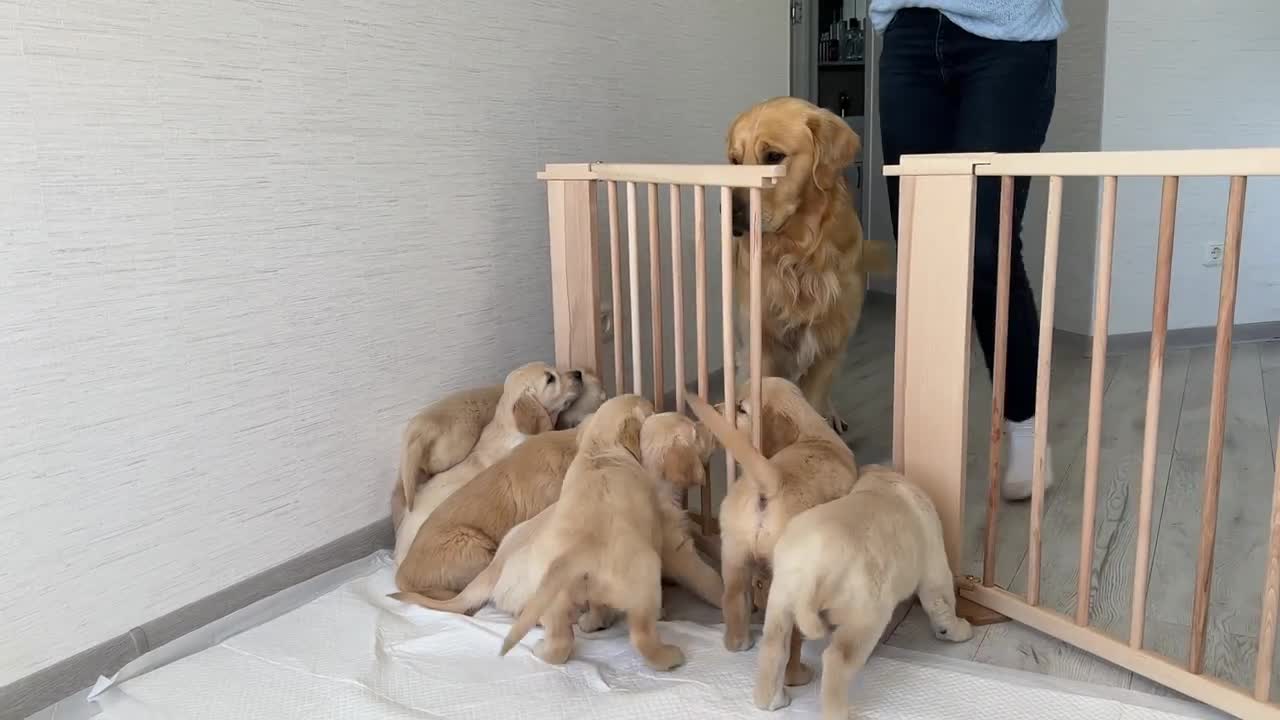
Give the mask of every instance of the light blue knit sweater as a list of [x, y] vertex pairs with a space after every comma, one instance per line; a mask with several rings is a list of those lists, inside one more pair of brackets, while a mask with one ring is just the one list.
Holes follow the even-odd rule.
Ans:
[[870, 0], [869, 14], [876, 32], [883, 31], [897, 11], [902, 8], [917, 7], [938, 9], [957, 25], [978, 36], [999, 40], [1026, 41], [1055, 39], [1066, 30], [1067, 24], [1062, 7], [1062, 0]]

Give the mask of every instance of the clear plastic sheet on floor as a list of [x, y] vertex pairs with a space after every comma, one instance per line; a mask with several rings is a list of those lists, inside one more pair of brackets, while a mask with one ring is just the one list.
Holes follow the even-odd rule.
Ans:
[[[549, 666], [531, 656], [530, 649], [541, 633], [536, 630], [505, 659], [496, 654], [510, 619], [490, 609], [472, 617], [433, 612], [392, 602], [393, 572], [387, 553], [380, 553], [261, 602], [138, 659], [94, 690], [105, 719], [276, 720], [420, 719], [567, 718], [779, 718], [815, 717], [819, 711], [818, 683], [792, 690], [792, 705], [776, 713], [762, 713], [750, 703], [756, 652], [730, 653], [723, 649], [720, 628], [688, 622], [666, 622], [660, 628], [665, 639], [682, 647], [688, 663], [672, 673], [657, 673], [646, 668], [628, 643], [624, 626], [578, 638], [573, 661], [562, 667]], [[883, 647], [866, 666], [851, 689], [857, 717], [878, 719], [997, 720], [1004, 718], [1149, 720], [1212, 716], [1199, 706], [1124, 690], [1105, 690], [1066, 681]], [[810, 642], [805, 651], [816, 666], [822, 646]]]

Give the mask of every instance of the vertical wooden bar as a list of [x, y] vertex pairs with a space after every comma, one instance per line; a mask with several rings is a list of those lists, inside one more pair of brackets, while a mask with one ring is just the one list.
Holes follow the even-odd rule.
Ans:
[[751, 435], [754, 446], [758, 449], [762, 448], [762, 326], [762, 228], [761, 189], [751, 187], [749, 198], [750, 263], [749, 268], [749, 331], [750, 369], [749, 376], [752, 411]]
[[1042, 530], [1047, 464], [1049, 417], [1049, 406], [1058, 255], [1061, 226], [1063, 177], [1051, 175], [1049, 182], [1039, 335], [1039, 351], [1037, 375], [1034, 451], [1034, 464], [1030, 510], [1027, 588], [1028, 603], [1034, 606], [1039, 604], [1042, 545]]
[[683, 248], [681, 238], [682, 224], [680, 186], [673, 184], [669, 186], [670, 239], [672, 271], [673, 323], [673, 343], [675, 383], [675, 407], [677, 412], [684, 412], [685, 403], [684, 396], [686, 389], [685, 373], [683, 265]]
[[[736, 404], [736, 387], [734, 353], [734, 262], [732, 224], [732, 197], [730, 188], [722, 186], [720, 194], [720, 211], [722, 264], [722, 301], [724, 389], [725, 414], [730, 424], [735, 425], [737, 421]], [[730, 484], [734, 482], [736, 474], [735, 462], [731, 454], [726, 451], [726, 482]]]
[[1008, 323], [1012, 240], [1014, 216], [1014, 177], [1001, 176], [1001, 186], [997, 265], [996, 305], [992, 375], [992, 405], [989, 435], [988, 488], [986, 499], [986, 517], [982, 583], [987, 587], [994, 586], [998, 547], [997, 513], [1001, 496], [1000, 489], [1007, 367]]
[[623, 394], [625, 390], [625, 369], [623, 349], [624, 321], [620, 240], [620, 227], [618, 211], [617, 184], [614, 180], [606, 183], [609, 220], [611, 277], [612, 315], [614, 319], [614, 367], [615, 395]]
[[1205, 641], [1211, 588], [1226, 417], [1226, 409], [1231, 357], [1231, 344], [1237, 288], [1246, 186], [1246, 177], [1231, 177], [1220, 289], [1208, 438], [1204, 480], [1200, 539], [1193, 606], [1189, 668], [1196, 675], [1203, 671]]
[[705, 217], [705, 195], [703, 186], [698, 185], [693, 187], [694, 197], [695, 286], [696, 302], [697, 368], [698, 396], [705, 401], [709, 399], [709, 364], [707, 342], [707, 294], [706, 290], [707, 272]]
[[1261, 617], [1255, 670], [1254, 698], [1261, 701], [1268, 701], [1270, 697], [1271, 672], [1274, 659], [1277, 625], [1277, 612], [1280, 605], [1280, 433], [1278, 433], [1276, 444], [1275, 475], [1273, 485], [1272, 509], [1265, 581], [1261, 607]]
[[655, 411], [662, 412], [665, 391], [664, 376], [663, 320], [661, 295], [662, 289], [660, 233], [657, 183], [649, 183], [647, 187], [648, 215], [648, 225], [650, 245], [649, 269], [650, 273], [650, 297], [652, 361], [652, 373], [654, 385], [653, 400]]
[[1117, 196], [1117, 177], [1110, 176], [1103, 178], [1103, 189], [1098, 237], [1095, 279], [1094, 318], [1092, 337], [1089, 410], [1088, 415], [1079, 564], [1075, 620], [1078, 625], [1087, 626], [1089, 622], [1092, 569], [1094, 549], [1094, 527], [1096, 520], [1097, 490], [1100, 457], [1107, 346], [1111, 289], [1113, 250]]
[[[709, 399], [709, 370], [707, 324], [707, 274], [705, 208], [705, 188], [696, 184], [693, 188], [694, 196], [695, 281], [696, 304], [698, 396], [705, 401]], [[699, 489], [701, 530], [705, 536], [711, 533], [712, 496], [709, 472], [707, 472], [708, 482]]]
[[1149, 352], [1149, 363], [1138, 512], [1138, 532], [1131, 605], [1130, 648], [1142, 648], [1145, 629], [1145, 614], [1149, 576], [1155, 475], [1157, 456], [1159, 417], [1166, 347], [1179, 177], [1164, 177], [1159, 224], [1151, 344]]
[[548, 197], [555, 353], [557, 366], [579, 368], [599, 374], [601, 350], [600, 319], [599, 256], [597, 229], [597, 195], [594, 181], [547, 181]]
[[895, 297], [894, 389], [893, 410], [893, 436], [892, 441], [893, 465], [897, 471], [904, 472], [904, 421], [906, 365], [907, 360], [906, 341], [909, 292], [909, 267], [912, 242], [912, 224], [915, 190], [915, 178], [910, 176], [899, 177], [899, 216], [897, 246], [897, 263]]
[[[915, 182], [911, 226], [912, 239], [928, 239], [929, 252], [911, 253], [908, 281], [911, 294], [904, 344], [908, 359], [905, 370], [903, 453], [905, 474], [929, 494], [939, 512], [949, 561], [955, 575], [962, 575], [968, 390], [970, 351], [975, 177], [971, 174], [917, 176]], [[927, 358], [928, 362], [914, 362], [911, 358]]]
[[641, 348], [639, 260], [638, 217], [636, 188], [634, 182], [626, 182], [629, 264], [632, 364], [632, 383], [631, 392], [643, 395], [643, 374]]

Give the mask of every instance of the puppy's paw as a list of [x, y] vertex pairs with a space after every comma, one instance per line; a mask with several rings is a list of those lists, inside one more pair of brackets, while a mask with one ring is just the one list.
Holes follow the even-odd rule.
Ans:
[[646, 658], [646, 663], [653, 669], [659, 671], [669, 671], [685, 664], [685, 656], [681, 649], [674, 645], [661, 645]]
[[849, 426], [838, 414], [833, 412], [828, 418], [828, 422], [836, 433], [842, 436], [848, 432]]
[[753, 640], [749, 628], [743, 628], [740, 630], [726, 628], [724, 639], [724, 644], [727, 650], [734, 652], [740, 652], [748, 650], [753, 646]]
[[788, 667], [785, 674], [784, 679], [785, 685], [789, 687], [803, 686], [809, 684], [814, 679], [814, 671], [809, 667], [803, 663], [796, 663], [794, 667]]
[[958, 643], [967, 641], [972, 638], [973, 632], [971, 624], [966, 620], [957, 617], [948, 627], [939, 627], [934, 630], [935, 637], [940, 640]]
[[548, 664], [557, 665], [563, 665], [569, 660], [572, 649], [572, 644], [564, 644], [548, 643], [545, 639], [537, 642], [534, 647], [533, 651], [534, 655]]
[[773, 692], [757, 686], [753, 694], [753, 700], [758, 709], [768, 711], [775, 711], [787, 707], [790, 703], [790, 698], [788, 694], [782, 686], [776, 687]]

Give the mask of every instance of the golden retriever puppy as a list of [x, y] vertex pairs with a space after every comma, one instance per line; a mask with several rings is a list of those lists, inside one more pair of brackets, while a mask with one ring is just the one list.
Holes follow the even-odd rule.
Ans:
[[[783, 165], [787, 174], [773, 187], [761, 191], [762, 232], [763, 362], [762, 375], [785, 377], [799, 384], [809, 402], [841, 433], [848, 429], [830, 404], [829, 389], [847, 343], [859, 321], [869, 272], [892, 272], [891, 250], [883, 244], [866, 242], [843, 174], [862, 146], [859, 138], [843, 119], [802, 99], [782, 96], [759, 104], [738, 115], [728, 131], [727, 154], [731, 164]], [[741, 327], [748, 327], [749, 246], [744, 242], [735, 244], [735, 302]], [[748, 189], [733, 190], [733, 233], [739, 237], [748, 234]], [[741, 358], [736, 366], [744, 372], [748, 364]]]
[[973, 635], [968, 622], [956, 616], [954, 584], [944, 545], [941, 522], [928, 495], [888, 467], [869, 466], [849, 494], [800, 513], [789, 524], [774, 548], [774, 571], [761, 644], [754, 702], [761, 709], [776, 710], [790, 703], [783, 685], [788, 639], [797, 627], [809, 639], [825, 637], [830, 623], [833, 637], [822, 658], [822, 714], [829, 720], [848, 718], [848, 686], [878, 643], [898, 604], [917, 595], [939, 639], [963, 643]]
[[[431, 404], [408, 423], [402, 445], [399, 484], [393, 489], [391, 503], [393, 528], [398, 528], [413, 499], [421, 477], [440, 473], [460, 463], [473, 448], [485, 426], [492, 420], [503, 391], [502, 384], [459, 391]], [[555, 427], [559, 430], [575, 428], [607, 398], [604, 387], [598, 376], [580, 369], [582, 377], [581, 394], [556, 418]]]
[[675, 507], [659, 493], [659, 481], [642, 467], [641, 435], [644, 421], [654, 413], [652, 403], [636, 395], [625, 395], [607, 401], [582, 429], [579, 452], [566, 475], [561, 495], [545, 525], [532, 543], [531, 553], [551, 559], [539, 585], [517, 617], [501, 648], [504, 656], [540, 619], [546, 633], [533, 652], [547, 663], [562, 664], [571, 656], [576, 609], [585, 605], [610, 608], [626, 613], [632, 643], [652, 669], [667, 671], [685, 662], [681, 649], [662, 642], [656, 628], [662, 601], [661, 586], [664, 506]]
[[[443, 501], [420, 528], [397, 572], [397, 584], [400, 590], [421, 593], [433, 598], [447, 598], [459, 591], [490, 563], [501, 540], [514, 526], [531, 518], [558, 498], [563, 477], [577, 450], [577, 429], [565, 429], [535, 435], [500, 459]], [[606, 398], [603, 385], [595, 375], [583, 371], [581, 395], [558, 417], [557, 427], [574, 428], [600, 406]]]
[[[663, 539], [662, 558], [662, 575], [688, 588], [706, 602], [719, 608], [724, 585], [715, 570], [697, 555], [687, 517], [678, 503], [679, 494], [690, 487], [706, 484], [705, 464], [714, 448], [713, 440], [708, 432], [685, 417], [672, 412], [647, 418], [641, 430], [641, 455], [643, 464], [650, 477], [659, 478], [658, 495], [666, 503], [661, 506]], [[448, 600], [434, 600], [415, 593], [398, 592], [391, 597], [433, 609], [462, 613], [471, 612], [491, 600], [497, 608], [517, 616], [539, 585], [553, 557], [535, 552], [554, 548], [533, 543], [551, 518], [551, 508], [547, 508], [534, 517], [514, 527], [501, 542], [490, 564], [457, 595]], [[614, 614], [607, 608], [596, 604], [578, 619], [578, 627], [587, 633], [611, 624]]]
[[404, 560], [421, 526], [434, 510], [450, 495], [529, 437], [552, 429], [560, 412], [577, 399], [582, 390], [582, 376], [580, 371], [561, 372], [546, 363], [536, 362], [527, 364], [509, 373], [504, 383], [504, 389], [492, 421], [485, 426], [472, 450], [462, 462], [435, 476], [415, 491], [414, 501], [396, 530], [395, 560], [398, 565]]
[[[773, 566], [773, 547], [793, 517], [805, 510], [847, 494], [857, 480], [857, 466], [852, 452], [830, 425], [807, 401], [797, 386], [786, 379], [773, 377], [763, 379], [763, 409], [759, 414], [746, 402], [740, 403], [739, 427], [747, 427], [753, 415], [762, 419], [763, 454], [755, 449], [744, 432], [732, 426], [708, 405], [690, 393], [687, 397], [693, 411], [742, 466], [743, 476], [730, 486], [720, 508], [721, 560], [725, 591], [723, 606], [725, 622], [724, 644], [731, 651], [743, 651], [751, 648], [749, 594], [752, 572], [765, 579]], [[812, 672], [800, 662], [801, 636], [794, 634], [787, 676], [788, 685], [804, 685], [812, 679]]]

